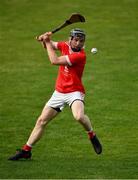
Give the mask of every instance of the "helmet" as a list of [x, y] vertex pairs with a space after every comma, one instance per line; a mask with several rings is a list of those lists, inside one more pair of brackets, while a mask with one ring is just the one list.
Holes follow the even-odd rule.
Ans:
[[76, 37], [74, 36], [78, 37], [82, 37], [85, 38], [86, 35], [84, 31], [78, 28], [74, 28], [76, 29], [72, 29], [70, 33], [71, 38], [72, 37]]

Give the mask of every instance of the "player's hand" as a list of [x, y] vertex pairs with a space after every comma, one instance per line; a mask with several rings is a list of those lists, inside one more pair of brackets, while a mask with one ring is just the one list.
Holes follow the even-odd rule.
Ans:
[[36, 40], [41, 41], [43, 41], [43, 35], [39, 35], [41, 36], [36, 36]]
[[47, 32], [35, 38], [39, 41], [46, 41], [44, 42], [50, 41], [52, 33], [52, 32]]
[[42, 39], [43, 37], [43, 42], [50, 42], [51, 38], [52, 32], [47, 32], [43, 35]]

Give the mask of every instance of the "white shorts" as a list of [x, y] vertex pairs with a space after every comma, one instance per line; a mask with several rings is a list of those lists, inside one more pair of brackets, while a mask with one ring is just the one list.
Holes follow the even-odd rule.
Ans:
[[46, 106], [52, 107], [54, 109], [58, 111], [62, 111], [62, 109], [63, 109], [65, 105], [69, 105], [71, 108], [72, 103], [77, 100], [79, 100], [83, 102], [84, 100], [85, 95], [81, 92], [77, 91], [69, 93], [61, 93], [55, 90], [53, 94], [49, 100], [46, 104]]

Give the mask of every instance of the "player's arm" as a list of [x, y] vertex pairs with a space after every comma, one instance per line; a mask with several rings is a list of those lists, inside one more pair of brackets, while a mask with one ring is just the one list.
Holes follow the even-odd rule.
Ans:
[[56, 48], [57, 50], [57, 46], [56, 42], [52, 41], [51, 42], [51, 37], [52, 33], [51, 32], [47, 32], [43, 37], [43, 42], [46, 47], [47, 47], [47, 51], [49, 58], [49, 59], [51, 63], [51, 64], [56, 65], [70, 65], [69, 58], [68, 60], [67, 56], [62, 56], [58, 57], [55, 51]]
[[58, 50], [57, 46], [58, 42], [52, 41], [50, 41], [54, 50]]
[[[58, 50], [57, 46], [58, 42], [51, 41], [52, 48], [55, 50]], [[42, 46], [46, 49], [47, 49], [46, 43], [43, 41], [41, 41]]]
[[[43, 41], [45, 36], [48, 34], [46, 33], [43, 34], [35, 38], [37, 39], [37, 40], [41, 42], [42, 46], [45, 48], [47, 48], [45, 42]], [[54, 41], [50, 40], [51, 43], [54, 50], [57, 50], [58, 49], [57, 46], [58, 43]]]
[[56, 54], [52, 44], [51, 41], [49, 42], [45, 42], [46, 44], [48, 56], [49, 56], [49, 61], [50, 59], [51, 64], [56, 65], [71, 65], [69, 60], [68, 60], [67, 56], [62, 56], [58, 57], [57, 54]]

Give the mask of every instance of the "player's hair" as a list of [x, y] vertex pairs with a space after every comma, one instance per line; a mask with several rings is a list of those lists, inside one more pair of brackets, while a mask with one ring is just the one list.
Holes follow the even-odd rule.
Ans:
[[85, 39], [85, 37], [86, 35], [84, 31], [78, 28], [74, 28], [76, 29], [72, 29], [70, 33], [71, 40], [73, 37], [81, 37]]

